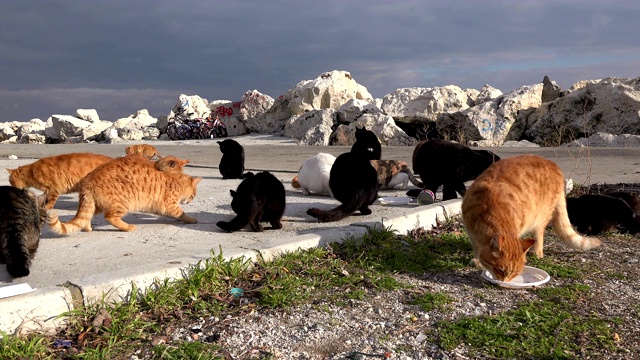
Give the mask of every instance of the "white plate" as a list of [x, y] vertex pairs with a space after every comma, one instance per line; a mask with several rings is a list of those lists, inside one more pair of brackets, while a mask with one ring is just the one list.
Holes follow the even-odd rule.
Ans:
[[505, 282], [494, 279], [491, 273], [487, 270], [483, 270], [481, 274], [482, 278], [490, 282], [506, 288], [516, 289], [529, 288], [539, 286], [549, 281], [551, 276], [543, 270], [529, 266], [525, 266], [522, 273], [509, 282]]
[[406, 197], [380, 197], [377, 201], [384, 205], [407, 205], [412, 204], [417, 205], [417, 201], [416, 198]]
[[25, 294], [31, 292], [36, 290], [26, 283], [12, 284], [4, 284], [0, 283], [0, 299], [18, 295]]

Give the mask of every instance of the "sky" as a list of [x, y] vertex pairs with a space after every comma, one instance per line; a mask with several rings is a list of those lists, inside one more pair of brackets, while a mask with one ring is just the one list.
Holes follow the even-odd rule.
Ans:
[[479, 89], [486, 83], [505, 92], [540, 82], [547, 75], [564, 89], [581, 80], [615, 77], [633, 78], [640, 77], [640, 0], [579, 0], [573, 1], [529, 0], [449, 0], [395, 1], [369, 0], [290, 0], [0, 0], [0, 122], [39, 119], [46, 121], [52, 114], [75, 115], [77, 109], [96, 109], [101, 119], [113, 121], [147, 108], [152, 116], [167, 115], [181, 94], [198, 95], [208, 100], [240, 100], [244, 92], [255, 89], [276, 99], [301, 81], [314, 79], [325, 71], [346, 70], [377, 99], [404, 87], [436, 87], [450, 85]]

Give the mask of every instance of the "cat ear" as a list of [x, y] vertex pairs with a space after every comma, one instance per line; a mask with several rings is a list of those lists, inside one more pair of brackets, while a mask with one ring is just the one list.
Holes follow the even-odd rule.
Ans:
[[232, 197], [234, 197], [236, 193], [234, 190], [230, 190], [230, 193]]
[[535, 239], [533, 238], [526, 238], [521, 241], [522, 247], [523, 252], [527, 252], [529, 248], [535, 244]]
[[194, 185], [197, 185], [202, 179], [202, 177], [196, 177], [198, 178], [193, 178]]
[[7, 169], [5, 170], [9, 173], [13, 173], [12, 172], [14, 169], [5, 168]]

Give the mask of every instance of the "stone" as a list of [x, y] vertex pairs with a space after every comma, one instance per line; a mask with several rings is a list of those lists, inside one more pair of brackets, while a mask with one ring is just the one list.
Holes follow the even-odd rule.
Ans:
[[417, 142], [417, 140], [409, 136], [395, 124], [394, 118], [388, 115], [380, 114], [364, 114], [356, 121], [348, 125], [339, 125], [331, 136], [330, 141], [331, 145], [336, 145], [349, 146], [355, 144], [355, 131], [357, 127], [364, 127], [376, 134], [382, 146], [414, 146]]
[[614, 135], [629, 134], [636, 135], [640, 134], [640, 77], [635, 79], [615, 78], [608, 78], [597, 81], [585, 81], [579, 86], [574, 86], [575, 90], [570, 91], [565, 95], [553, 101], [543, 104], [526, 118], [526, 129], [523, 138], [543, 146], [556, 146], [598, 133], [608, 133]]
[[40, 134], [44, 136], [44, 131], [46, 127], [46, 123], [39, 119], [33, 119], [28, 122], [24, 123], [20, 126], [16, 132], [18, 139], [20, 139], [24, 136], [30, 134]]
[[322, 74], [315, 79], [302, 81], [283, 95], [274, 100], [273, 105], [265, 112], [246, 120], [248, 132], [269, 133], [280, 133], [284, 131], [285, 123], [294, 117], [296, 118], [308, 111], [326, 109], [332, 109], [336, 110], [350, 99], [357, 99], [373, 101], [372, 97], [368, 92], [365, 87], [357, 83], [347, 71], [335, 71]]
[[502, 95], [495, 99], [480, 104], [459, 112], [451, 114], [442, 114], [438, 117], [436, 125], [439, 134], [446, 139], [457, 141], [463, 143], [467, 141], [474, 141], [485, 146], [499, 146], [506, 141], [508, 135], [519, 140], [519, 134], [510, 134], [510, 130], [518, 118], [518, 112], [540, 106], [541, 102], [542, 83], [531, 85], [525, 85], [511, 92]]
[[330, 138], [333, 131], [331, 126], [324, 122], [312, 127], [306, 132], [301, 140], [300, 139], [299, 145], [321, 146], [325, 146], [329, 145]]
[[440, 113], [451, 113], [464, 110], [474, 105], [474, 101], [459, 87], [455, 85], [449, 85], [444, 87], [424, 88], [415, 87], [398, 89], [392, 93], [385, 96], [381, 107], [383, 112], [393, 117], [397, 121], [408, 123], [415, 122], [435, 121]]
[[178, 100], [170, 112], [168, 116], [169, 119], [173, 118], [179, 112], [190, 119], [201, 118], [206, 118], [210, 112], [209, 103], [207, 100], [197, 95], [190, 95], [181, 94], [178, 99]]
[[337, 114], [336, 110], [330, 109], [318, 110], [310, 111], [296, 118], [292, 118], [286, 122], [284, 127], [283, 136], [299, 139], [304, 138], [307, 131], [316, 126], [322, 124], [331, 129], [336, 123], [336, 118]]
[[504, 93], [500, 90], [495, 88], [488, 84], [485, 84], [481, 89], [478, 94], [475, 100], [475, 105], [478, 105], [488, 101], [491, 101], [499, 97]]
[[52, 115], [47, 121], [47, 129], [45, 129], [45, 135], [47, 139], [51, 139], [53, 143], [60, 142], [67, 142], [70, 138], [80, 136], [81, 130], [91, 125], [92, 123], [88, 121], [80, 119], [76, 117], [68, 115]]
[[366, 113], [370, 113], [381, 114], [382, 110], [374, 104], [367, 100], [351, 99], [345, 103], [338, 108], [337, 113], [337, 121], [340, 123], [348, 124], [358, 120], [360, 116]]
[[553, 101], [560, 97], [562, 95], [562, 91], [559, 85], [549, 79], [549, 77], [545, 75], [542, 84], [543, 84], [542, 97], [542, 103]]
[[272, 97], [261, 93], [255, 89], [245, 92], [243, 95], [240, 102], [240, 120], [246, 120], [255, 117], [266, 112], [270, 108], [272, 107], [275, 101]]
[[616, 135], [600, 132], [599, 132], [587, 138], [584, 137], [562, 145], [562, 146], [573, 147], [640, 147], [640, 135], [632, 135], [628, 134]]
[[77, 109], [76, 112], [78, 118], [91, 122], [98, 122], [101, 120], [100, 119], [96, 110], [94, 109]]

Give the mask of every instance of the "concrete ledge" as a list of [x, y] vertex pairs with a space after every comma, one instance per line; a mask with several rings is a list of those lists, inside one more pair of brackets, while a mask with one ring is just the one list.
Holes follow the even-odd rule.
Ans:
[[4, 332], [13, 334], [20, 335], [35, 331], [43, 333], [50, 333], [57, 328], [66, 325], [66, 318], [58, 316], [73, 309], [73, 302], [70, 290], [63, 287], [49, 287], [37, 289], [31, 293], [0, 299], [0, 307], [1, 311], [0, 320], [0, 330]]

